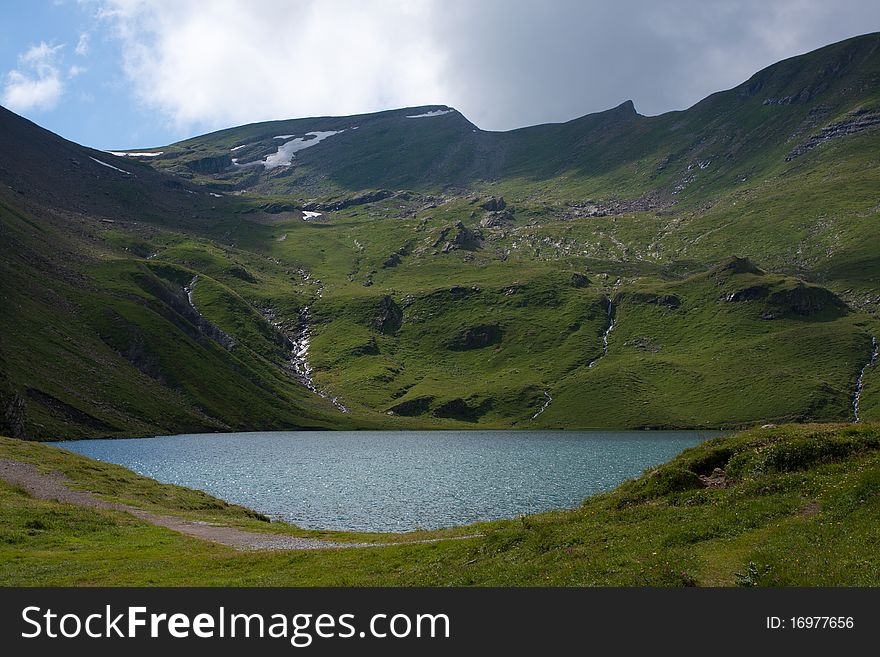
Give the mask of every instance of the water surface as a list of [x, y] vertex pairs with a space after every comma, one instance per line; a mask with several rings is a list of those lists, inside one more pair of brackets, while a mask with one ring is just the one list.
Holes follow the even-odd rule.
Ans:
[[397, 431], [325, 432], [293, 431], [178, 435], [143, 439], [90, 440], [55, 443], [64, 448], [100, 460], [117, 463], [157, 480], [204, 490], [216, 496], [306, 528], [372, 531], [401, 531], [437, 528], [579, 505], [588, 496], [608, 489], [719, 433], [690, 431], [660, 432], [587, 431], [581, 432], [505, 431]]

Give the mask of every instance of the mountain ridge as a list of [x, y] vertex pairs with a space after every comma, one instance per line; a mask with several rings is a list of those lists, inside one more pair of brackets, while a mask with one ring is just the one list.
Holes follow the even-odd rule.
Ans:
[[278, 428], [460, 428], [731, 427], [766, 422], [851, 420], [856, 389], [865, 419], [880, 418], [880, 378], [871, 362], [880, 298], [878, 163], [880, 90], [880, 34], [870, 34], [782, 62], [685, 110], [652, 117], [638, 115], [632, 101], [570, 121], [496, 133], [480, 130], [452, 107], [432, 105], [365, 115], [259, 123], [210, 133], [165, 148], [157, 157], [120, 157], [79, 146], [3, 109], [0, 116], [0, 432], [37, 439]]

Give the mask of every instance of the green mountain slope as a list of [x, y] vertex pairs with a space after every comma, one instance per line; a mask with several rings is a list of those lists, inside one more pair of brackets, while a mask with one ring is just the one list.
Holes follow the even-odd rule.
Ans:
[[0, 112], [0, 290], [5, 311], [0, 318], [0, 421], [9, 433], [40, 438], [251, 428], [314, 427], [648, 427], [735, 426], [768, 421], [844, 421], [852, 418], [857, 387], [862, 418], [880, 420], [880, 373], [872, 361], [872, 336], [880, 336], [880, 198], [880, 35], [872, 33], [778, 63], [731, 90], [715, 94], [685, 111], [642, 117], [630, 103], [569, 122], [498, 133], [482, 131], [451, 107], [431, 106], [356, 116], [279, 121], [232, 128], [164, 147], [156, 158], [116, 157], [70, 143], [6, 111]]

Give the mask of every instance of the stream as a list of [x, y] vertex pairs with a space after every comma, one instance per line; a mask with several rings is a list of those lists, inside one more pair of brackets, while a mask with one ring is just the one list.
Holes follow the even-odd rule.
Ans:
[[864, 382], [864, 377], [868, 369], [876, 365], [878, 358], [878, 343], [876, 337], [871, 336], [872, 352], [870, 359], [861, 370], [857, 379], [855, 391], [853, 397], [853, 406], [854, 422], [858, 423], [861, 422], [860, 413], [860, 405]]

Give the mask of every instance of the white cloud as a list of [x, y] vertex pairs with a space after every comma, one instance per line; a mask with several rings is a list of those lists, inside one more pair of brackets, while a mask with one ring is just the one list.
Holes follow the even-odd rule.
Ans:
[[320, 114], [345, 114], [383, 109], [399, 105], [442, 102], [444, 91], [438, 77], [443, 57], [425, 28], [434, 12], [432, 3], [395, 0], [365, 3], [354, 0], [264, 0], [258, 3], [230, 0], [216, 0], [206, 12], [204, 3], [196, 0], [109, 0], [102, 3], [97, 14], [112, 25], [115, 35], [122, 41], [123, 67], [140, 100], [168, 116], [179, 130], [218, 127], [250, 121]]
[[850, 36], [880, 28], [880, 4], [875, 0], [775, 0], [718, 0], [709, 4], [702, 0], [589, 0], [259, 0], [79, 0], [119, 39], [121, 67], [140, 104], [169, 119], [177, 135], [254, 121], [331, 114], [349, 114], [406, 106], [441, 104], [454, 106], [485, 129], [504, 129], [548, 121], [558, 121], [613, 107], [631, 97], [641, 113], [654, 114], [686, 107], [713, 92], [736, 85], [771, 63]]
[[72, 79], [86, 72], [87, 68], [76, 65], [71, 65], [68, 70], [68, 77]]
[[2, 94], [3, 105], [16, 112], [25, 112], [31, 110], [49, 110], [56, 106], [62, 94], [64, 86], [58, 65], [59, 52], [63, 45], [53, 46], [41, 41], [39, 45], [32, 47], [19, 56], [18, 67], [7, 73]]
[[90, 49], [90, 35], [87, 33], [82, 33], [79, 38], [76, 46], [74, 51], [76, 55], [82, 56], [86, 56]]

